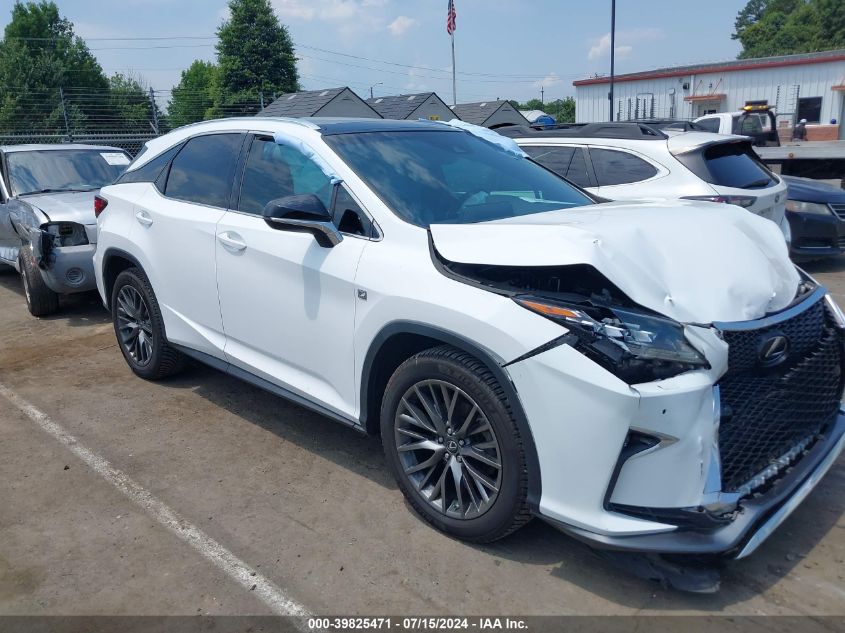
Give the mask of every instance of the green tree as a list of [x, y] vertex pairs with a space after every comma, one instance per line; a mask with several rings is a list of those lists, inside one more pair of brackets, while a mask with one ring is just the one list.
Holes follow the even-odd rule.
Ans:
[[[39, 2], [15, 2], [0, 45], [0, 131], [44, 131], [64, 128], [64, 113], [67, 112], [69, 126], [79, 129], [87, 127], [89, 118], [101, 107], [102, 96], [108, 91], [108, 82], [99, 64], [82, 39], [75, 35], [72, 23], [61, 16], [56, 3], [43, 0]], [[64, 111], [59, 88], [64, 92]]]
[[182, 71], [179, 84], [172, 90], [171, 99], [168, 105], [168, 116], [171, 126], [177, 127], [209, 118], [219, 92], [218, 67], [213, 63], [200, 60], [195, 60], [188, 69]]
[[740, 41], [743, 48], [738, 58], [750, 58], [821, 51], [845, 47], [845, 3], [841, 0], [749, 0], [745, 7], [738, 13], [732, 38]]
[[109, 78], [109, 89], [107, 101], [104, 105], [103, 116], [100, 122], [102, 127], [121, 132], [135, 132], [148, 133], [154, 131], [154, 123], [158, 120], [160, 131], [163, 123], [163, 116], [157, 105], [150, 98], [149, 89], [140, 78], [117, 73]]
[[261, 90], [266, 94], [292, 92], [299, 90], [299, 80], [293, 43], [286, 27], [280, 23], [268, 0], [229, 0], [230, 18], [222, 23], [217, 32], [218, 40], [216, 48], [218, 56], [220, 95], [223, 104], [244, 102], [244, 94], [256, 97]]
[[539, 99], [532, 99], [523, 104], [514, 101], [510, 102], [519, 110], [541, 110], [555, 118], [558, 123], [571, 123], [575, 122], [575, 101], [573, 97], [568, 97], [544, 103]]
[[547, 103], [544, 110], [554, 117], [558, 123], [575, 123], [575, 99], [572, 97], [568, 97]]

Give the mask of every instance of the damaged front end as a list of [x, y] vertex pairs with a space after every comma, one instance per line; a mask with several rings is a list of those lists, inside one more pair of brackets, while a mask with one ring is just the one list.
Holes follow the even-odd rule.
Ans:
[[33, 255], [38, 266], [41, 270], [46, 270], [52, 267], [56, 261], [55, 249], [65, 247], [89, 245], [89, 241], [85, 227], [81, 224], [70, 222], [50, 222], [35, 228], [30, 229], [30, 237]]
[[[594, 265], [579, 262], [561, 266], [509, 265], [448, 261], [432, 243], [431, 252], [438, 269], [450, 278], [502, 296], [566, 329], [560, 336], [506, 363], [531, 417], [544, 422], [532, 429], [538, 442], [544, 487], [539, 513], [550, 523], [598, 548], [660, 554], [747, 556], [792, 512], [825, 473], [845, 446], [845, 420], [838, 405], [845, 380], [845, 318], [822, 288], [806, 275], [796, 273], [791, 297], [778, 308], [748, 320], [682, 322], [638, 303]], [[620, 380], [605, 379], [585, 365], [585, 357]], [[564, 482], [578, 481], [577, 492]]]
[[451, 263], [439, 257], [440, 268], [455, 278], [508, 296], [519, 305], [567, 328], [568, 333], [552, 343], [568, 344], [628, 384], [634, 384], [669, 378], [687, 371], [710, 368], [708, 361], [686, 338], [681, 324], [636, 304], [593, 267], [585, 264], [562, 266], [516, 267]]

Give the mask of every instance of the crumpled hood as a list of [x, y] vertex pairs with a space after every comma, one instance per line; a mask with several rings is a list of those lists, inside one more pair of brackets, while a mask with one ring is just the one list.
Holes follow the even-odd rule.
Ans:
[[457, 263], [514, 266], [556, 266], [578, 264], [592, 265], [635, 302], [683, 323], [733, 322], [755, 319], [786, 307], [794, 298], [801, 279], [789, 258], [783, 235], [777, 225], [735, 206], [712, 203], [674, 201], [662, 203], [611, 203], [474, 224], [430, 225], [434, 247], [444, 259]]
[[23, 196], [20, 200], [41, 210], [54, 222], [59, 221], [74, 222], [86, 225], [96, 224], [96, 218], [94, 212], [94, 198], [98, 190], [93, 191], [53, 193], [28, 196]]

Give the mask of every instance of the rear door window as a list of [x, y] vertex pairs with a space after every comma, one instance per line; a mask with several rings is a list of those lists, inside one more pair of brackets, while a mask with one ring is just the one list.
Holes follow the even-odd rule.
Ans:
[[174, 159], [171, 165], [165, 188], [165, 195], [180, 200], [222, 208], [227, 208], [232, 185], [235, 165], [243, 138], [243, 134], [231, 133], [223, 133], [200, 136], [190, 139]]
[[590, 179], [584, 152], [580, 147], [564, 146], [526, 146], [521, 148], [537, 162], [559, 175], [584, 188], [594, 186]]
[[658, 171], [654, 166], [642, 159], [627, 152], [607, 149], [590, 148], [590, 154], [599, 187], [633, 183], [647, 180], [657, 175]]

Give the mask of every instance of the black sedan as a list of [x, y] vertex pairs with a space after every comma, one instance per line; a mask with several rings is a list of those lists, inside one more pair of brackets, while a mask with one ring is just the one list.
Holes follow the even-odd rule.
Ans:
[[838, 255], [845, 251], [845, 190], [814, 180], [789, 176], [781, 176], [788, 187], [788, 198], [786, 206], [786, 214], [791, 230], [791, 255], [796, 259], [808, 259]]

